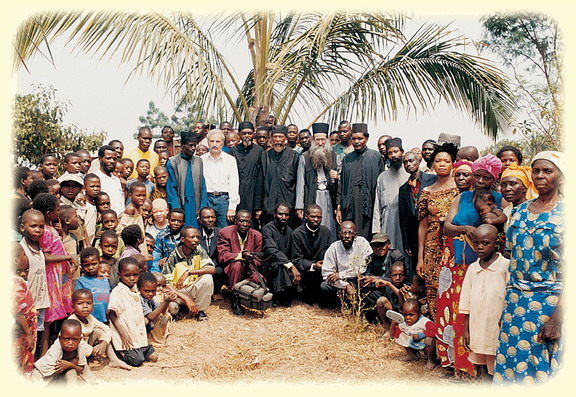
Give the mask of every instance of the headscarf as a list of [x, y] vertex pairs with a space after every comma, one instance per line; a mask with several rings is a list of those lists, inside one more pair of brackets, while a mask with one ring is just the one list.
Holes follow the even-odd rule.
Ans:
[[538, 193], [534, 186], [531, 176], [531, 167], [527, 166], [520, 166], [513, 162], [507, 169], [502, 172], [501, 179], [505, 177], [515, 177], [519, 179], [527, 189], [526, 194], [526, 199], [530, 200], [536, 197], [538, 197]]
[[474, 162], [471, 167], [473, 173], [477, 170], [484, 170], [488, 172], [493, 176], [495, 180], [498, 179], [502, 166], [502, 161], [492, 154], [488, 154], [480, 158], [475, 161]]
[[566, 171], [566, 166], [564, 161], [564, 157], [563, 153], [556, 151], [544, 151], [539, 153], [534, 157], [532, 161], [532, 166], [536, 160], [540, 160], [543, 159], [552, 162], [564, 175]]
[[465, 160], [460, 160], [455, 163], [454, 162], [453, 168], [452, 175], [455, 175], [456, 171], [461, 168], [469, 170], [471, 172], [472, 172], [472, 168], [471, 167], [473, 163], [471, 161]]

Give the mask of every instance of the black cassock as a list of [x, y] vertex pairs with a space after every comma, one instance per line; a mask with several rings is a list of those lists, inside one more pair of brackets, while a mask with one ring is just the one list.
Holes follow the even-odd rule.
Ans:
[[341, 180], [338, 187], [337, 204], [341, 205], [342, 217], [342, 221], [351, 221], [355, 223], [358, 235], [365, 237], [369, 242], [371, 239], [371, 228], [375, 194], [378, 176], [384, 169], [384, 161], [380, 153], [375, 150], [365, 148], [360, 151], [355, 150], [345, 156], [342, 162]]
[[251, 212], [262, 209], [263, 201], [263, 173], [262, 158], [264, 151], [259, 145], [253, 144], [247, 147], [242, 144], [244, 143], [240, 143], [230, 149], [229, 154], [235, 158], [237, 162], [239, 178], [239, 186], [240, 204], [238, 205], [237, 210], [245, 209]]
[[296, 199], [296, 191], [298, 176], [298, 168], [300, 160], [300, 154], [293, 150], [285, 147], [280, 153], [272, 149], [263, 153], [264, 185], [264, 193], [263, 210], [265, 214], [271, 217], [274, 212], [276, 205], [281, 202], [285, 203], [293, 210], [295, 209]]
[[280, 229], [275, 220], [268, 223], [262, 228], [263, 242], [263, 250], [265, 255], [263, 259], [262, 272], [270, 284], [273, 292], [279, 292], [293, 285], [291, 278], [292, 272], [287, 269], [284, 265], [290, 262], [291, 238], [292, 230], [287, 225]]

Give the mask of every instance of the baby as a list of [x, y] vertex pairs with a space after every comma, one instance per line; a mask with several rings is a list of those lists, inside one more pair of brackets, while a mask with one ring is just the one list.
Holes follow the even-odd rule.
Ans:
[[503, 231], [503, 225], [507, 222], [507, 217], [500, 208], [498, 208], [495, 202], [495, 199], [491, 191], [482, 189], [474, 192], [474, 207], [480, 215], [484, 224], [491, 224], [497, 227], [499, 231]]
[[402, 306], [402, 311], [405, 321], [399, 324], [393, 321], [390, 328], [391, 332], [395, 339], [396, 343], [404, 347], [407, 354], [399, 359], [403, 361], [411, 361], [418, 360], [420, 356], [419, 353], [423, 349], [427, 356], [427, 361], [426, 368], [431, 369], [435, 368], [435, 354], [435, 338], [436, 326], [431, 320], [420, 314], [420, 305], [418, 301], [414, 299], [407, 299]]

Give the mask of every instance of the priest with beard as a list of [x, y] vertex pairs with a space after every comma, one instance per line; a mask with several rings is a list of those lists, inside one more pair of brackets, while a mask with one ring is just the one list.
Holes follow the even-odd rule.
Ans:
[[254, 144], [255, 129], [253, 124], [247, 120], [238, 124], [238, 132], [241, 142], [230, 149], [228, 154], [234, 157], [237, 163], [239, 176], [239, 187], [240, 203], [236, 210], [244, 209], [249, 211], [255, 220], [259, 219], [261, 215], [263, 206], [263, 173], [262, 158], [265, 151], [261, 146]]
[[386, 141], [386, 149], [390, 167], [381, 173], [378, 177], [374, 205], [374, 212], [372, 226], [373, 233], [386, 233], [390, 239], [391, 245], [404, 253], [399, 214], [399, 188], [408, 180], [409, 175], [403, 167], [402, 158], [404, 151], [402, 147], [402, 141], [399, 137], [391, 138]]
[[322, 210], [323, 215], [322, 220], [322, 225], [328, 228], [331, 233], [332, 240], [336, 241], [336, 225], [334, 214], [338, 178], [337, 167], [337, 154], [331, 150], [328, 139], [329, 125], [326, 123], [316, 123], [312, 125], [313, 135], [313, 139], [311, 149], [303, 153], [305, 163], [304, 182], [304, 207], [306, 208], [311, 204], [318, 204]]
[[338, 187], [336, 219], [340, 225], [343, 221], [353, 221], [358, 235], [367, 239], [371, 238], [372, 219], [374, 207], [374, 200], [378, 176], [384, 169], [384, 160], [378, 151], [367, 148], [369, 135], [366, 123], [354, 123], [352, 127], [352, 135], [351, 139], [354, 151], [346, 155], [342, 162], [341, 179]]

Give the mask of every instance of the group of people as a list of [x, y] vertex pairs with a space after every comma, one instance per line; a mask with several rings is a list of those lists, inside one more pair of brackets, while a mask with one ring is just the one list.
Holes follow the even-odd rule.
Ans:
[[15, 290], [14, 306], [17, 368], [34, 379], [95, 382], [87, 360], [108, 357], [110, 366], [126, 369], [159, 359], [155, 349], [164, 344], [172, 321], [187, 315], [206, 322], [211, 302], [228, 297], [233, 315], [243, 316], [246, 310], [232, 290], [241, 280], [262, 281], [273, 294], [272, 306], [290, 306], [294, 299], [324, 307], [356, 304], [369, 322], [383, 325], [384, 335], [405, 348], [404, 361], [426, 358], [429, 369], [441, 364], [458, 381], [493, 379], [495, 383], [544, 381], [558, 369], [561, 355], [563, 209], [561, 190], [565, 168], [562, 152], [539, 152], [527, 167], [519, 150], [511, 146], [481, 157], [474, 146], [459, 147], [459, 137], [444, 134], [406, 152], [400, 137], [380, 136], [377, 150], [369, 149], [367, 124], [342, 121], [332, 133], [327, 123], [315, 123], [310, 130], [276, 124], [272, 116], [256, 127], [247, 120], [236, 127], [225, 121], [218, 128], [199, 122], [176, 138], [172, 127], [166, 126], [154, 143], [151, 128], [139, 128], [136, 149], [125, 154], [123, 142], [115, 139], [100, 147], [94, 159], [86, 149], [64, 155], [62, 162], [56, 154], [45, 154], [36, 169], [17, 166], [14, 179]]

